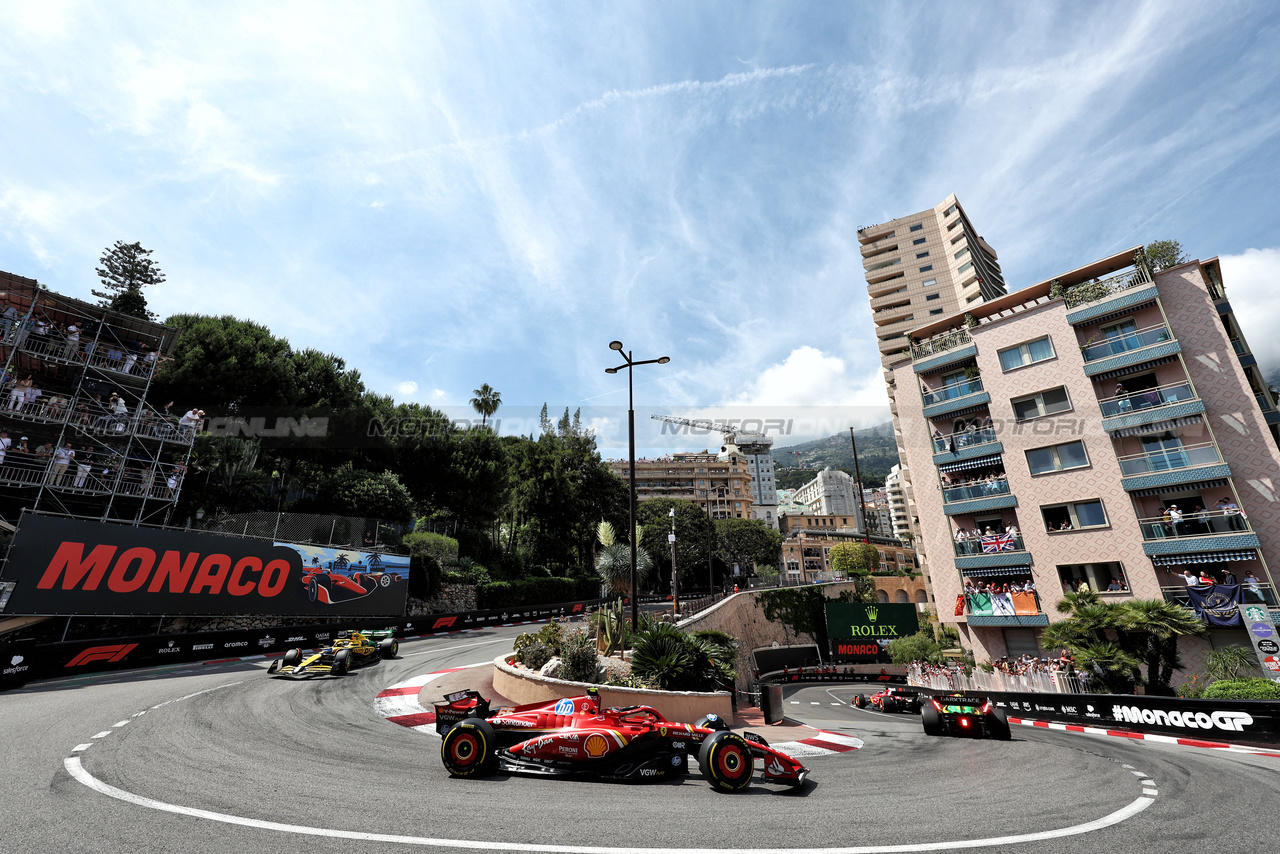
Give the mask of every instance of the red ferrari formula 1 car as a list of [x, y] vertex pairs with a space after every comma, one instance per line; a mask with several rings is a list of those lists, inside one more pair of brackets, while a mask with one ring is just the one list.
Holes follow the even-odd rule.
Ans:
[[862, 694], [854, 695], [853, 704], [858, 708], [865, 708], [870, 707], [882, 712], [904, 712], [914, 714], [919, 714], [921, 709], [921, 699], [918, 692], [898, 687], [887, 687], [869, 697]]
[[491, 716], [489, 701], [475, 691], [460, 691], [435, 704], [437, 731], [443, 736], [442, 761], [453, 777], [481, 776], [496, 771], [542, 774], [591, 774], [610, 780], [661, 779], [687, 774], [688, 757], [696, 754], [702, 774], [718, 792], [740, 792], [751, 784], [756, 760], [762, 760], [763, 780], [797, 787], [803, 784], [809, 771], [793, 758], [774, 750], [757, 734], [736, 735], [718, 716], [709, 715], [692, 724], [666, 721], [654, 708], [643, 706], [601, 709], [597, 694], [504, 708]]

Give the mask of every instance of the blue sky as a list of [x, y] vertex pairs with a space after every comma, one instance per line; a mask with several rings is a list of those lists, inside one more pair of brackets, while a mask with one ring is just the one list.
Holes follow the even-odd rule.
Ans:
[[[835, 426], [886, 418], [855, 229], [934, 205], [954, 191], [998, 255], [1014, 290], [1136, 243], [1176, 237], [1193, 257], [1223, 256], [1228, 291], [1264, 364], [1280, 365], [1280, 312], [1270, 290], [1280, 261], [1280, 7], [1272, 3], [391, 3], [42, 3], [0, 4], [0, 267], [87, 299], [99, 254], [118, 238], [150, 247], [169, 280], [148, 296], [159, 315], [188, 311], [255, 318], [294, 343], [341, 354], [374, 390], [464, 413], [473, 389], [486, 382], [501, 391], [512, 425], [549, 403], [554, 414], [581, 405], [611, 451], [627, 405], [623, 379], [606, 375], [612, 338], [671, 364], [637, 371], [637, 407], [683, 414], [825, 413]], [[641, 446], [658, 432], [641, 414]]]

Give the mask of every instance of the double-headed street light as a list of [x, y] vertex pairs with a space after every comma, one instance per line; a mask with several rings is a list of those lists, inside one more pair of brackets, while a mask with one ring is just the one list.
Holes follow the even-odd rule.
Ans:
[[610, 349], [616, 351], [626, 359], [625, 363], [616, 367], [604, 369], [607, 374], [616, 374], [625, 367], [628, 371], [628, 387], [629, 397], [628, 420], [629, 448], [629, 473], [630, 573], [632, 604], [632, 631], [638, 629], [637, 536], [636, 527], [635, 435], [634, 426], [633, 373], [632, 369], [636, 366], [648, 364], [667, 364], [671, 358], [664, 356], [656, 359], [633, 361], [631, 350], [624, 352], [624, 346], [621, 341], [614, 341], [609, 343]]

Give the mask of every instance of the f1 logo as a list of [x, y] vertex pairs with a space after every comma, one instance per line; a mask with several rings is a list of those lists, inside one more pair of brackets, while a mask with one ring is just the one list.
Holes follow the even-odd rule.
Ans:
[[126, 645], [117, 645], [97, 646], [86, 649], [73, 658], [65, 667], [73, 667], [99, 661], [114, 662], [122, 661], [138, 644], [128, 644]]
[[444, 617], [437, 619], [432, 627], [434, 629], [448, 627], [452, 627], [455, 623], [458, 617], [456, 616]]
[[583, 603], [579, 603], [574, 605], [572, 609], [572, 613], [580, 613], [583, 609]]

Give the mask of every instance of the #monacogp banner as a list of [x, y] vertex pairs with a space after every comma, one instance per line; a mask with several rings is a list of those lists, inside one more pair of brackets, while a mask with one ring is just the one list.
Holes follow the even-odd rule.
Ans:
[[13, 584], [4, 615], [170, 615], [191, 616], [246, 615], [315, 616], [366, 615], [398, 616], [404, 613], [408, 587], [408, 557], [370, 552], [278, 543], [182, 530], [161, 529], [25, 514], [16, 530], [1, 581]]

